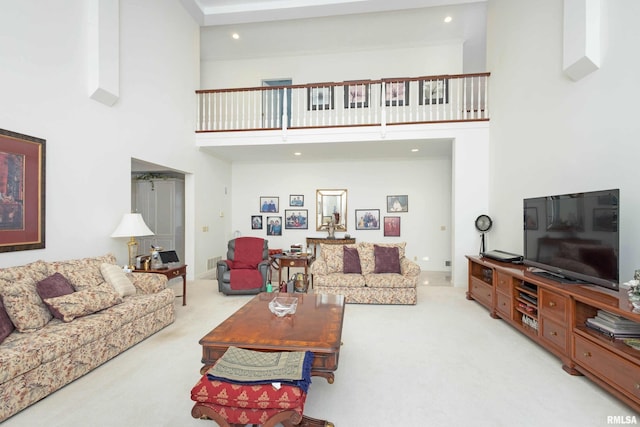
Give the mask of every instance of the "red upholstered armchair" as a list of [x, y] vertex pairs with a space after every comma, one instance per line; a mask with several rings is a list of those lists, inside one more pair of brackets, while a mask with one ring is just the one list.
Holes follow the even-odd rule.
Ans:
[[270, 265], [268, 251], [268, 241], [262, 238], [250, 237], [239, 237], [229, 241], [226, 260], [217, 262], [217, 278], [219, 291], [226, 295], [237, 294], [256, 294], [265, 291]]

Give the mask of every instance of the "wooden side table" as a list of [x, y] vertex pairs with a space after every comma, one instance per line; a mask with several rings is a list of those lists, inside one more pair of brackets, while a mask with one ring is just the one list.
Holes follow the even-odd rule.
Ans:
[[289, 277], [289, 267], [299, 267], [304, 268], [305, 279], [309, 277], [308, 274], [308, 269], [310, 265], [314, 258], [304, 253], [298, 255], [294, 255], [278, 254], [272, 256], [272, 262], [275, 263], [275, 267], [278, 271], [279, 275], [278, 284], [282, 283], [281, 282], [282, 270], [285, 266], [287, 269], [287, 280]]
[[183, 306], [186, 306], [186, 301], [187, 289], [186, 285], [187, 265], [180, 265], [182, 266], [172, 267], [164, 269], [135, 270], [132, 270], [137, 273], [152, 273], [164, 275], [169, 280], [179, 277], [182, 277], [183, 281], [183, 292], [182, 296], [183, 300]]

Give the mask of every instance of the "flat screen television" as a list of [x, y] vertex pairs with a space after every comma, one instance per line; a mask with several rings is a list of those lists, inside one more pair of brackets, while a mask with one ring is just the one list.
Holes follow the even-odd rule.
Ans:
[[534, 268], [534, 273], [565, 283], [592, 284], [617, 290], [619, 285], [619, 189], [607, 190], [539, 197], [524, 199], [524, 248], [523, 263]]

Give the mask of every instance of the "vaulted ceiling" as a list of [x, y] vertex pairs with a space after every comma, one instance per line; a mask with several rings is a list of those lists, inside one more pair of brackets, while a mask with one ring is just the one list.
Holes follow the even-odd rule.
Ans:
[[237, 24], [309, 18], [399, 10], [473, 3], [480, 0], [180, 0], [201, 26], [207, 26]]
[[[453, 40], [464, 40], [465, 46], [480, 53], [469, 56], [465, 51], [465, 72], [485, 71], [484, 59], [486, 16], [486, 0], [180, 0], [201, 27], [201, 60], [229, 60], [281, 55], [284, 42], [289, 55], [321, 52], [329, 47], [331, 51], [366, 50], [394, 46], [413, 46]], [[365, 151], [371, 159], [434, 157], [450, 156], [450, 141], [425, 141], [368, 142], [366, 151], [358, 144], [344, 144], [329, 150], [327, 145], [296, 147], [286, 144], [266, 146], [238, 147], [218, 147], [212, 150], [215, 155], [233, 161], [245, 161], [274, 159], [294, 161], [305, 160], [330, 161], [360, 158]], [[401, 23], [402, 31], [387, 31], [390, 22]], [[446, 25], [442, 22], [445, 16], [452, 16], [452, 22]], [[303, 157], [293, 158], [294, 151], [303, 151]], [[231, 37], [232, 33], [239, 33], [239, 41]], [[412, 148], [419, 148], [418, 152], [409, 153]], [[346, 27], [347, 32], [338, 30]]]

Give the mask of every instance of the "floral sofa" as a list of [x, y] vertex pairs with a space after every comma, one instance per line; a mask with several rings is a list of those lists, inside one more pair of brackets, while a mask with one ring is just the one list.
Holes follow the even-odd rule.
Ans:
[[414, 262], [405, 257], [405, 243], [379, 244], [362, 242], [357, 244], [345, 245], [320, 245], [320, 254], [311, 266], [314, 293], [344, 295], [346, 303], [383, 304], [417, 304], [417, 283], [421, 268]]
[[175, 318], [173, 290], [166, 287], [167, 278], [162, 275], [143, 273], [124, 273], [111, 254], [97, 257], [57, 262], [37, 261], [26, 265], [0, 269], [0, 422], [83, 375], [173, 322]]

